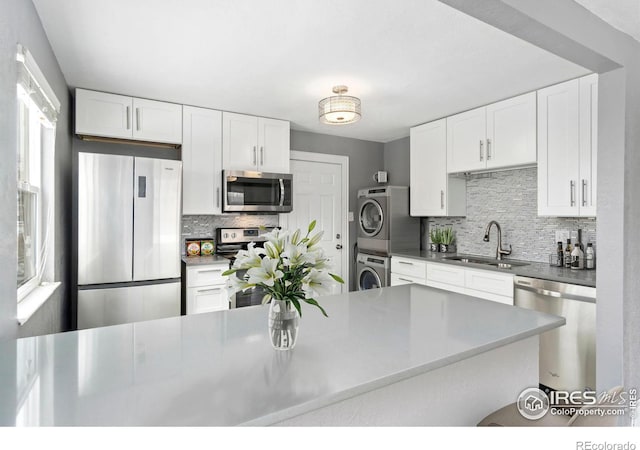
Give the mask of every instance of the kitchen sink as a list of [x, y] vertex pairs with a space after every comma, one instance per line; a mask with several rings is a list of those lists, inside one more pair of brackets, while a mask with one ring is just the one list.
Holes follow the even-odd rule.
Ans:
[[497, 267], [502, 268], [508, 268], [529, 265], [525, 263], [506, 260], [499, 261], [495, 259], [471, 256], [450, 256], [448, 257], [442, 257], [443, 260], [455, 261], [463, 263], [475, 264], [488, 265]]

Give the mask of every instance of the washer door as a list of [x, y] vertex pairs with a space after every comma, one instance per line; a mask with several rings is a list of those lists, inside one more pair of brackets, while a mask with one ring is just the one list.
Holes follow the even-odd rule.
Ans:
[[372, 199], [369, 199], [362, 203], [360, 210], [359, 216], [360, 230], [365, 236], [372, 237], [378, 234], [382, 228], [384, 223], [384, 214], [382, 208], [379, 203]]
[[358, 277], [359, 279], [358, 289], [361, 291], [370, 289], [374, 289], [382, 287], [382, 284], [379, 276], [374, 269], [368, 267], [364, 267], [360, 272]]

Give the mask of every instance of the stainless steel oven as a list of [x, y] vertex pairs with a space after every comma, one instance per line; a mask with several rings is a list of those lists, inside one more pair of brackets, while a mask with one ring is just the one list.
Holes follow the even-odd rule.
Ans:
[[293, 178], [291, 174], [284, 174], [249, 171], [234, 171], [224, 170], [223, 175], [223, 212], [263, 212], [280, 213], [292, 211], [292, 184]]

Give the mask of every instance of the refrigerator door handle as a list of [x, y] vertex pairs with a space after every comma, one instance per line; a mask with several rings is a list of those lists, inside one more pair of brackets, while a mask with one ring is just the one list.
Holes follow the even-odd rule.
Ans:
[[138, 197], [141, 198], [146, 198], [146, 176], [139, 176], [138, 179]]

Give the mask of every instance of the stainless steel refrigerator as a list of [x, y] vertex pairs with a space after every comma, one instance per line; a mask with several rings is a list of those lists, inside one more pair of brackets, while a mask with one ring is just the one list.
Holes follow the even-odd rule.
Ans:
[[78, 208], [78, 276], [77, 321], [78, 329], [97, 327], [180, 315], [180, 281], [181, 161], [86, 153], [79, 153]]

